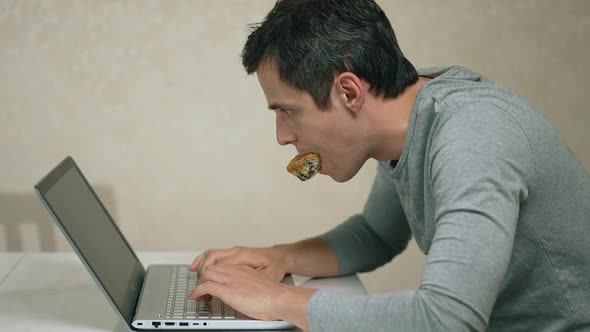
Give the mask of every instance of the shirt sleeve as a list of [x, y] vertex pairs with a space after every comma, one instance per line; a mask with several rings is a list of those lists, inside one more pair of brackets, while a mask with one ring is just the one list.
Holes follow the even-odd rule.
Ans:
[[528, 196], [528, 177], [534, 170], [533, 155], [525, 132], [511, 116], [494, 105], [482, 102], [473, 102], [441, 118], [434, 129], [430, 149], [431, 189], [433, 193], [436, 228], [426, 264], [423, 270], [421, 284], [417, 290], [362, 296], [350, 296], [322, 290], [315, 293], [308, 304], [308, 318], [311, 331], [484, 331], [487, 327], [492, 310], [510, 261], [519, 209]]
[[390, 168], [383, 163], [379, 163], [377, 173], [370, 193], [362, 214], [353, 216], [332, 230], [320, 236], [334, 251], [338, 259], [339, 275], [370, 271], [390, 261], [407, 247], [411, 234], [396, 190], [388, 175]]

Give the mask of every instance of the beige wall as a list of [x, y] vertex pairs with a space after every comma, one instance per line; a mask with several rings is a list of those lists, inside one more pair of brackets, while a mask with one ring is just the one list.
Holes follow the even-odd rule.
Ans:
[[[265, 100], [254, 77], [246, 77], [241, 67], [239, 55], [247, 33], [246, 24], [260, 21], [275, 1], [271, 0], [145, 1], [0, 1], [0, 235], [0, 250], [70, 250], [32, 193], [32, 185], [65, 155], [73, 155], [103, 198], [132, 245], [139, 250], [195, 250], [239, 244], [257, 246], [299, 239], [324, 232], [363, 207], [375, 170], [375, 162], [369, 162], [353, 181], [340, 185], [321, 177], [303, 184], [283, 170], [295, 151], [277, 146], [274, 136], [274, 116], [266, 110]], [[588, 92], [590, 72], [587, 60], [590, 42], [590, 2], [585, 0], [411, 1], [380, 1], [391, 20], [405, 53], [417, 67], [458, 64], [470, 66], [525, 97], [559, 129], [566, 141], [588, 170], [590, 166]], [[417, 286], [424, 257], [413, 247], [393, 263], [363, 277], [372, 292]]]

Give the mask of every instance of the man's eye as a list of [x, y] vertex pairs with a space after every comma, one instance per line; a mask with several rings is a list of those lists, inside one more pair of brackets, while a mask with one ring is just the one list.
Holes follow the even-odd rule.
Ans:
[[283, 108], [278, 109], [281, 111], [279, 112], [285, 113], [283, 114], [289, 115], [291, 114], [291, 110]]

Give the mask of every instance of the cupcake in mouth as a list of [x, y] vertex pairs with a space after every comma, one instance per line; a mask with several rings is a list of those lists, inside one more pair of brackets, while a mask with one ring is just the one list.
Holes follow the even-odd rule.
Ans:
[[303, 154], [298, 155], [292, 159], [289, 163], [287, 167], [288, 172], [294, 175], [302, 181], [310, 180], [314, 175], [318, 173], [321, 165], [321, 160], [319, 154], [314, 152], [309, 153]]

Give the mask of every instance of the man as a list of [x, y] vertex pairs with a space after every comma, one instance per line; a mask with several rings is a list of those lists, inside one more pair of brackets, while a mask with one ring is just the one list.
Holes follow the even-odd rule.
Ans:
[[[361, 331], [575, 331], [590, 330], [590, 206], [590, 177], [547, 121], [520, 98], [462, 66], [416, 71], [400, 50], [390, 23], [381, 9], [371, 0], [331, 0], [301, 1], [279, 0], [263, 22], [250, 34], [241, 56], [248, 74], [255, 72], [270, 107], [276, 114], [277, 141], [282, 145], [293, 144], [299, 153], [314, 152], [321, 154], [321, 172], [342, 183], [353, 177], [370, 157], [379, 161], [378, 173], [363, 212], [354, 216], [331, 231], [316, 238], [269, 248], [235, 248], [209, 251], [197, 257], [190, 268], [198, 272], [200, 280], [190, 297], [205, 301], [211, 294], [255, 319], [284, 319], [306, 330]], [[412, 235], [428, 258], [418, 290], [363, 296], [351, 296], [278, 284], [285, 273], [309, 276], [333, 276], [375, 270], [403, 251]]]

